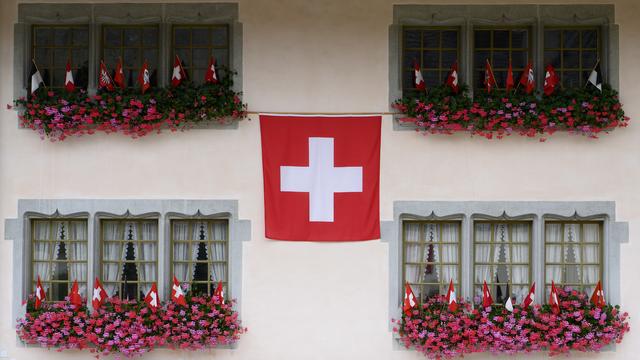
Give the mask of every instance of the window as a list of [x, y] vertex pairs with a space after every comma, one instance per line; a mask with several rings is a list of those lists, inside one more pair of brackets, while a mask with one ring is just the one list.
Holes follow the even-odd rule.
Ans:
[[103, 25], [102, 52], [102, 56], [108, 68], [113, 71], [120, 58], [122, 59], [124, 76], [128, 87], [136, 87], [139, 72], [146, 60], [149, 65], [150, 81], [152, 86], [157, 86], [157, 71], [159, 63], [159, 31], [157, 25], [139, 25], [135, 26]]
[[509, 296], [515, 297], [516, 301], [521, 301], [523, 297], [527, 295], [531, 282], [530, 269], [530, 254], [531, 222], [483, 222], [479, 221], [474, 223], [474, 295], [482, 296], [483, 281], [487, 282], [495, 302], [503, 304]]
[[414, 62], [420, 65], [425, 82], [428, 87], [432, 87], [440, 85], [444, 83], [451, 67], [459, 59], [459, 29], [446, 27], [403, 27], [403, 87], [404, 91], [414, 91]]
[[531, 43], [528, 28], [482, 28], [474, 30], [474, 85], [476, 89], [484, 88], [485, 70], [486, 60], [489, 59], [497, 83], [499, 87], [503, 87], [506, 80], [509, 60], [511, 60], [515, 79], [523, 71], [531, 57]]
[[108, 294], [127, 299], [142, 299], [150, 289], [152, 284], [157, 281], [158, 220], [143, 220], [122, 219], [118, 220], [101, 220], [102, 258], [102, 281]]
[[46, 85], [53, 88], [62, 88], [64, 85], [67, 60], [71, 61], [72, 69], [76, 86], [86, 88], [88, 81], [88, 44], [89, 34], [87, 26], [67, 26], [45, 25], [34, 25], [32, 28], [32, 53], [29, 61], [34, 60], [43, 77]]
[[545, 280], [547, 295], [550, 290], [551, 282], [571, 287], [576, 290], [585, 291], [590, 294], [597, 283], [602, 277], [602, 263], [601, 259], [602, 253], [602, 222], [545, 222]]
[[459, 287], [460, 261], [460, 222], [439, 222], [405, 221], [403, 235], [403, 249], [404, 281], [410, 283], [417, 297], [423, 299], [446, 291], [452, 279], [454, 286]]
[[87, 220], [73, 219], [66, 220], [60, 219], [33, 219], [31, 223], [32, 263], [32, 272], [31, 283], [34, 290], [39, 276], [46, 291], [46, 298], [51, 301], [63, 301], [70, 291], [73, 281], [78, 280], [80, 294], [86, 297], [87, 267]]
[[219, 281], [222, 281], [225, 291], [227, 291], [228, 281], [228, 220], [171, 220], [172, 266], [172, 272], [180, 282], [190, 282], [190, 291], [194, 294], [211, 294]]
[[564, 28], [550, 27], [545, 29], [544, 34], [544, 52], [545, 64], [552, 64], [560, 77], [562, 84], [565, 88], [583, 87], [597, 61], [601, 58], [600, 49], [600, 30], [596, 27], [578, 28], [572, 27]]
[[213, 56], [216, 60], [217, 65], [221, 67], [228, 67], [229, 63], [229, 42], [228, 25], [173, 25], [172, 48], [174, 55], [178, 55], [182, 62], [188, 77], [195, 83], [202, 83], [204, 79], [210, 58]]

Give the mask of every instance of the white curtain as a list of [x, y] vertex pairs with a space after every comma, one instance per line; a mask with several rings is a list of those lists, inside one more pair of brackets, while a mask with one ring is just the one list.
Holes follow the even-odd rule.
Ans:
[[[424, 234], [425, 238], [423, 239], [424, 245], [421, 246], [423, 250], [418, 261], [423, 263], [428, 262], [435, 263], [432, 265], [428, 265], [418, 271], [425, 273], [424, 274], [423, 282], [435, 283], [439, 283], [440, 279], [439, 272], [440, 274], [439, 264], [440, 260], [439, 255], [440, 229], [438, 224], [430, 223], [424, 225]], [[427, 273], [427, 267], [431, 269], [431, 273]], [[431, 252], [431, 258], [429, 258], [429, 252]]]
[[52, 240], [51, 227], [51, 223], [47, 221], [36, 221], [34, 227], [34, 232], [33, 236], [34, 240], [33, 248], [34, 256], [34, 274], [35, 272], [34, 281], [39, 276], [42, 281], [46, 282], [50, 281], [51, 270], [49, 261], [52, 257], [50, 240]]
[[[459, 283], [458, 274], [458, 266], [459, 262], [458, 255], [458, 247], [459, 241], [458, 236], [459, 234], [457, 225], [451, 224], [441, 224], [442, 237], [441, 241], [445, 243], [457, 243], [455, 244], [442, 244], [442, 263], [449, 263], [457, 265], [443, 265], [442, 270], [442, 279], [444, 283], [448, 283], [451, 279], [455, 283]], [[437, 252], [435, 252], [436, 256], [434, 260], [437, 262]], [[433, 248], [437, 248], [436, 244]]]
[[[416, 263], [420, 261], [422, 255], [420, 252], [421, 246], [417, 243], [421, 241], [420, 236], [420, 224], [416, 223], [405, 223], [405, 240], [412, 243], [405, 246], [405, 262]], [[421, 282], [420, 277], [422, 274], [419, 266], [406, 264], [405, 267], [405, 281], [412, 283], [416, 283]], [[413, 290], [420, 299], [420, 292], [421, 288], [417, 287]]]
[[[559, 244], [563, 242], [564, 235], [562, 229], [562, 224], [552, 223], [546, 224], [545, 237], [547, 243], [558, 243], [556, 244], [546, 244], [546, 263], [555, 263], [560, 264], [562, 261], [562, 246]], [[546, 269], [546, 283], [549, 284], [553, 281], [557, 283], [562, 283], [562, 269], [561, 265], [545, 265]]]
[[68, 231], [69, 246], [68, 248], [69, 272], [69, 280], [71, 281], [78, 280], [79, 290], [81, 295], [86, 295], [87, 279], [87, 224], [83, 221], [70, 221]]
[[601, 241], [600, 236], [601, 233], [599, 224], [584, 224], [583, 227], [584, 251], [584, 264], [594, 264], [584, 266], [583, 282], [586, 284], [595, 284], [599, 281], [600, 265], [600, 256], [599, 254]]
[[[136, 255], [136, 260], [144, 262], [137, 267], [138, 273], [138, 280], [140, 283], [140, 290], [144, 295], [149, 291], [153, 282], [156, 281], [156, 255], [157, 233], [157, 223], [154, 221], [145, 221], [140, 224], [139, 235], [139, 239], [143, 241], [140, 245], [136, 242], [134, 242], [134, 249], [137, 249]], [[150, 240], [154, 242], [147, 242]]]
[[581, 238], [580, 224], [569, 223], [564, 225], [564, 259], [566, 264], [565, 269], [565, 279], [567, 283], [572, 284], [582, 283], [581, 269], [580, 264], [581, 260], [580, 247], [580, 236]]
[[[475, 225], [475, 263], [491, 263], [491, 246], [489, 243], [491, 240], [491, 224], [485, 223], [479, 223]], [[490, 265], [475, 265], [475, 283], [480, 284], [484, 281], [491, 282], [491, 275], [492, 273]]]
[[[103, 263], [103, 271], [102, 275], [105, 289], [109, 296], [114, 296], [118, 289], [118, 282], [122, 277], [123, 266], [120, 262], [126, 260], [126, 242], [122, 242], [125, 238], [124, 229], [119, 222], [113, 221], [106, 221], [102, 223], [103, 229], [104, 242], [103, 249], [103, 259], [109, 263]], [[114, 242], [105, 242], [110, 240]]]
[[[514, 224], [512, 231], [512, 257], [511, 261], [515, 263], [529, 264], [529, 235], [530, 233], [528, 224]], [[520, 302], [528, 293], [529, 271], [529, 265], [512, 265], [511, 283], [514, 284], [512, 291], [516, 298], [516, 301]], [[526, 284], [524, 285], [517, 285], [519, 284]]]
[[[509, 263], [511, 258], [510, 253], [510, 247], [508, 243], [510, 240], [510, 235], [509, 226], [506, 224], [497, 224], [495, 227], [495, 239], [494, 258], [493, 260], [494, 264], [505, 263]], [[509, 266], [504, 266], [500, 268], [505, 272], [500, 278], [500, 282], [508, 282], [509, 276]], [[498, 272], [499, 265], [494, 266], [492, 277], [495, 279]]]
[[[188, 243], [184, 242], [174, 242], [173, 247], [173, 255], [174, 261], [173, 265], [174, 273], [179, 282], [185, 282], [190, 280], [192, 276], [188, 276], [188, 271], [189, 265], [184, 262], [188, 261]], [[190, 240], [189, 231], [189, 222], [185, 221], [174, 221], [173, 226], [173, 239], [176, 241], [186, 241]]]
[[[211, 228], [212, 240], [223, 240], [227, 242], [217, 242], [212, 244], [211, 254], [209, 254], [209, 261], [227, 261], [227, 251], [226, 246], [228, 239], [228, 231], [226, 222], [211, 222]], [[216, 282], [220, 281], [227, 282], [226, 263], [217, 263], [211, 262], [210, 272], [212, 275], [212, 280]]]

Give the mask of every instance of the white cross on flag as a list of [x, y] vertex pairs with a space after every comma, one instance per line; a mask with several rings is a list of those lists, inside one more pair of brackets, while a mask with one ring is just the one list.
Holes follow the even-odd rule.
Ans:
[[380, 134], [381, 120], [380, 116], [341, 117], [260, 115], [261, 124], [265, 206], [265, 236], [271, 239], [309, 241], [346, 241], [378, 239], [380, 235], [379, 222], [379, 190]]
[[98, 278], [96, 276], [93, 290], [92, 301], [92, 305], [94, 310], [97, 311], [102, 305], [107, 298], [108, 296], [106, 292]]
[[144, 299], [145, 303], [147, 303], [150, 308], [155, 312], [159, 306], [159, 299], [157, 287], [156, 283], [153, 283], [151, 288], [147, 294]]
[[187, 305], [184, 292], [180, 284], [175, 276], [174, 276], [171, 294], [171, 300], [180, 305], [186, 306]]
[[35, 292], [35, 309], [39, 309], [44, 301], [46, 301], [46, 294], [41, 284], [41, 280], [39, 276], [38, 276], [37, 280], [37, 284]]

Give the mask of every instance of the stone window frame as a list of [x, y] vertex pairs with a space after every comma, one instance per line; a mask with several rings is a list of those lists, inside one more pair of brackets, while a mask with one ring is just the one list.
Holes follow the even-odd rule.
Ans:
[[[102, 48], [102, 25], [140, 25], [157, 24], [160, 30], [159, 35], [158, 86], [165, 87], [169, 85], [172, 65], [172, 25], [227, 25], [230, 39], [229, 60], [230, 68], [237, 73], [234, 77], [233, 91], [241, 92], [243, 87], [242, 68], [242, 47], [243, 27], [239, 20], [239, 7], [237, 3], [122, 3], [100, 4], [79, 3], [75, 4], [63, 3], [27, 4], [18, 4], [18, 19], [14, 26], [14, 98], [26, 96], [31, 60], [32, 25], [87, 25], [89, 29], [89, 47], [88, 90], [90, 94], [96, 92]], [[225, 127], [236, 128], [238, 123], [234, 123]]]
[[403, 220], [436, 221], [458, 219], [462, 222], [460, 288], [456, 289], [459, 296], [469, 300], [473, 297], [473, 249], [473, 229], [475, 221], [527, 220], [532, 222], [531, 255], [531, 279], [538, 284], [535, 299], [536, 303], [546, 303], [543, 292], [545, 279], [544, 258], [544, 226], [547, 221], [601, 221], [603, 225], [602, 255], [603, 263], [602, 285], [608, 302], [621, 304], [620, 263], [621, 244], [629, 241], [628, 223], [616, 221], [615, 201], [568, 201], [564, 202], [554, 201], [394, 201], [393, 221], [381, 221], [381, 241], [389, 245], [389, 330], [392, 330], [391, 319], [400, 319], [403, 296], [402, 243]]
[[[402, 97], [402, 26], [447, 27], [460, 27], [461, 57], [459, 61], [459, 71], [461, 80], [470, 86], [470, 93], [473, 94], [473, 32], [475, 27], [508, 26], [529, 26], [531, 29], [533, 61], [537, 87], [541, 88], [543, 81], [544, 56], [543, 45], [545, 27], [598, 26], [601, 30], [602, 52], [601, 66], [604, 78], [615, 89], [619, 89], [619, 28], [615, 21], [615, 6], [611, 4], [540, 5], [524, 4], [520, 5], [393, 5], [393, 22], [389, 27], [389, 104]], [[412, 126], [400, 126], [396, 120], [393, 125], [398, 129], [408, 129]]]
[[238, 218], [238, 200], [197, 200], [175, 199], [160, 200], [141, 199], [18, 199], [17, 217], [5, 219], [5, 240], [13, 240], [13, 260], [14, 268], [12, 282], [13, 291], [12, 298], [12, 313], [15, 324], [17, 318], [24, 316], [26, 310], [21, 304], [33, 290], [31, 284], [31, 268], [30, 223], [32, 219], [51, 218], [71, 218], [86, 219], [88, 228], [88, 262], [87, 287], [92, 288], [95, 275], [100, 273], [101, 260], [99, 227], [101, 219], [140, 218], [152, 218], [158, 220], [158, 276], [157, 281], [160, 298], [165, 300], [169, 297], [172, 278], [170, 272], [170, 220], [176, 218], [195, 218], [199, 216], [209, 218], [223, 218], [228, 220], [229, 224], [228, 270], [229, 296], [237, 300], [236, 309], [240, 312], [242, 301], [242, 263], [243, 243], [251, 239], [251, 221]]

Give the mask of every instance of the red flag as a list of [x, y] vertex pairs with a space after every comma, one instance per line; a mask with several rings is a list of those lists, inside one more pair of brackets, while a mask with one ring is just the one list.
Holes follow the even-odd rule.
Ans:
[[414, 85], [417, 90], [424, 91], [426, 90], [426, 85], [424, 79], [422, 75], [420, 66], [417, 61], [414, 61]]
[[416, 298], [408, 281], [405, 285], [405, 290], [403, 306], [403, 310], [406, 315], [410, 315], [411, 314], [411, 310], [417, 305]]
[[159, 305], [159, 299], [156, 282], [154, 282], [150, 290], [145, 297], [144, 300], [148, 305], [154, 312], [158, 309]]
[[67, 92], [73, 92], [75, 89], [75, 85], [72, 72], [70, 59], [68, 59], [66, 66], [65, 81], [64, 85]]
[[113, 91], [114, 89], [114, 83], [103, 61], [101, 61], [100, 65], [100, 69], [98, 83], [98, 87], [101, 89], [105, 89], [109, 91]]
[[483, 293], [482, 306], [486, 308], [492, 306], [493, 302], [493, 300], [491, 294], [487, 285], [486, 281], [484, 281], [483, 288]]
[[597, 284], [591, 297], [591, 301], [596, 307], [601, 308], [607, 305], [604, 297], [604, 294], [600, 280]]
[[458, 309], [458, 305], [456, 297], [456, 295], [454, 287], [452, 280], [450, 280], [450, 282], [448, 290], [446, 297], [446, 299], [448, 303], [448, 308], [450, 312], [454, 312]]
[[219, 281], [217, 286], [214, 292], [214, 296], [218, 297], [223, 305], [225, 302], [224, 291], [222, 281]]
[[529, 62], [526, 67], [521, 76], [519, 81], [520, 85], [522, 85], [524, 89], [527, 94], [531, 94], [535, 89], [535, 82], [532, 64], [533, 63]]
[[559, 78], [555, 71], [555, 70], [551, 64], [549, 64], [546, 68], [544, 84], [543, 89], [544, 87], [544, 94], [548, 96], [552, 94], [555, 91], [556, 87], [559, 83]]
[[172, 74], [171, 83], [173, 87], [176, 87], [181, 84], [181, 83], [185, 78], [186, 80], [186, 74], [183, 67], [181, 62], [180, 59], [176, 53], [175, 57], [173, 70]]
[[380, 147], [381, 117], [377, 116], [290, 116], [260, 115], [263, 163], [265, 215], [265, 237], [272, 239], [298, 241], [351, 241], [380, 239], [379, 212]]
[[487, 93], [492, 93], [493, 89], [497, 88], [497, 83], [490, 64], [489, 60], [487, 58], [485, 68], [485, 76], [484, 83]]
[[96, 311], [97, 311], [108, 297], [108, 295], [97, 277], [95, 279], [92, 298], [92, 306], [95, 312]]
[[218, 83], [218, 79], [217, 72], [215, 65], [216, 65], [216, 60], [214, 57], [210, 57], [210, 59], [208, 67], [205, 76], [205, 83], [210, 83], [214, 84]]
[[535, 282], [534, 282], [529, 291], [528, 295], [523, 299], [522, 308], [526, 308], [530, 305], [535, 301]]
[[46, 294], [41, 284], [41, 280], [39, 276], [38, 276], [37, 280], [37, 284], [35, 292], [35, 309], [39, 309], [44, 301], [46, 301]]
[[187, 305], [184, 292], [180, 284], [174, 274], [173, 284], [171, 294], [171, 300], [180, 305], [185, 306]]
[[138, 82], [140, 85], [142, 94], [143, 94], [151, 87], [150, 80], [150, 74], [148, 68], [148, 64], [146, 60], [145, 60], [138, 76]]
[[118, 61], [113, 79], [116, 85], [120, 87], [121, 89], [125, 89], [126, 87], [125, 81], [122, 64], [122, 60], [121, 57]]
[[459, 93], [458, 69], [458, 65], [457, 60], [451, 67], [449, 74], [446, 81], [446, 85], [456, 94]]
[[74, 280], [71, 291], [69, 295], [70, 303], [75, 306], [76, 311], [78, 309], [82, 306], [83, 302], [81, 297], [79, 293], [79, 289], [78, 285], [77, 280]]
[[513, 74], [512, 63], [510, 59], [509, 61], [507, 73], [507, 77], [506, 81], [505, 88], [507, 92], [511, 91], [512, 88], [513, 90], [514, 84], [514, 79]]
[[551, 307], [554, 314], [558, 314], [560, 311], [559, 301], [558, 297], [557, 290], [553, 281], [552, 280], [551, 293], [550, 291], [549, 303]]

